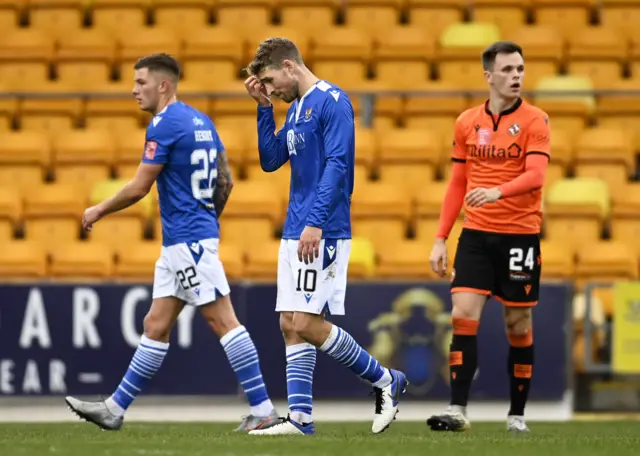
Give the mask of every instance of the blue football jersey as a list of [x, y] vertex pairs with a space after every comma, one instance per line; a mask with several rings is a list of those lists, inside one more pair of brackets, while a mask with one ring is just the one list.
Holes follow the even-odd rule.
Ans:
[[165, 164], [157, 179], [163, 242], [164, 247], [184, 242], [194, 242], [211, 238], [219, 238], [219, 225], [213, 202], [213, 196], [216, 185], [217, 169], [217, 154], [224, 151], [224, 147], [213, 123], [208, 116], [181, 102], [176, 102], [169, 105], [154, 117], [147, 128], [145, 148], [142, 162], [150, 164]]
[[284, 127], [276, 134], [273, 107], [258, 107], [258, 128], [260, 161], [264, 171], [273, 172], [290, 160], [291, 175], [289, 201], [282, 239], [298, 239], [306, 225], [323, 229], [323, 239], [351, 239], [351, 219], [350, 215], [351, 197], [354, 187], [355, 139], [354, 111], [349, 96], [339, 88], [321, 79], [305, 95], [291, 104]]

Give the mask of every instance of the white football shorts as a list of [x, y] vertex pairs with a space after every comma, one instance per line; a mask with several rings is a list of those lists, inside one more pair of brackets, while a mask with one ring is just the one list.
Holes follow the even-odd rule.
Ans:
[[280, 246], [278, 263], [276, 312], [303, 312], [321, 315], [326, 309], [332, 315], [345, 315], [345, 298], [347, 282], [347, 272], [351, 246], [351, 239], [329, 240], [321, 240], [319, 256], [314, 262], [308, 265], [298, 260], [298, 240], [283, 239]]
[[159, 298], [173, 296], [183, 301], [188, 305], [199, 306], [215, 301], [218, 297], [228, 295], [231, 291], [221, 262], [218, 256], [219, 239], [212, 238], [190, 243], [181, 243], [162, 248], [160, 258], [156, 261], [153, 290], [153, 298]]

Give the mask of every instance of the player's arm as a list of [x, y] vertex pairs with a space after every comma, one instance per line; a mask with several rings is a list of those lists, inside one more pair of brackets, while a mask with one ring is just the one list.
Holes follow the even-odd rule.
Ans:
[[534, 190], [542, 188], [544, 181], [550, 157], [550, 129], [548, 123], [548, 119], [541, 117], [536, 117], [531, 123], [528, 128], [525, 149], [525, 172], [513, 180], [501, 185], [499, 188], [501, 194], [501, 198], [507, 198], [524, 194]]
[[259, 105], [257, 117], [258, 131], [258, 146], [261, 168], [266, 172], [273, 172], [277, 170], [289, 160], [289, 156], [286, 141], [286, 134], [284, 128], [280, 130], [277, 134], [274, 134], [276, 127], [273, 106], [265, 106]]
[[454, 138], [452, 150], [452, 165], [451, 176], [445, 194], [442, 205], [436, 239], [443, 241], [447, 239], [455, 222], [459, 215], [463, 205], [467, 185], [466, 168], [466, 153], [465, 124], [459, 119], [455, 122], [454, 133]]
[[114, 196], [105, 200], [98, 205], [98, 209], [101, 217], [124, 209], [134, 204], [146, 196], [151, 189], [157, 177], [163, 169], [164, 164], [146, 163], [142, 162], [139, 166], [135, 175], [132, 180], [125, 184], [121, 190]]
[[355, 140], [353, 113], [348, 97], [340, 97], [337, 102], [332, 98], [327, 99], [323, 107], [320, 121], [322, 126], [325, 156], [325, 167], [317, 189], [315, 202], [306, 222], [306, 226], [309, 226], [322, 229], [328, 218], [338, 196], [345, 186], [348, 169], [348, 155]]
[[218, 139], [218, 160], [217, 164], [218, 168], [218, 172], [216, 180], [216, 187], [214, 191], [213, 201], [215, 210], [218, 217], [221, 215], [228, 200], [234, 184], [226, 151], [221, 141]]

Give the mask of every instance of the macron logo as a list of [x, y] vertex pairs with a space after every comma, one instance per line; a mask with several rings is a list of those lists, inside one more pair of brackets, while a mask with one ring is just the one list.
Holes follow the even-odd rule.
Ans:
[[333, 97], [336, 102], [339, 100], [340, 94], [337, 90], [334, 90], [329, 93], [333, 96]]
[[152, 121], [154, 127], [156, 127], [158, 124], [162, 119], [162, 117], [154, 117]]
[[327, 247], [327, 252], [329, 256], [330, 259], [334, 259], [333, 258], [335, 254], [335, 247], [331, 246], [329, 247]]

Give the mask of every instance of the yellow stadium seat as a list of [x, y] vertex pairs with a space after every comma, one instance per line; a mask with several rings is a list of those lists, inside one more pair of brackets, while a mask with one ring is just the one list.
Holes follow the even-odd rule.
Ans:
[[431, 244], [416, 240], [404, 240], [406, 241], [394, 242], [389, 244], [388, 248], [384, 249], [379, 252], [379, 264], [377, 267], [377, 275], [382, 278], [405, 279], [422, 279], [433, 278], [435, 275], [431, 269], [429, 261], [429, 255]]
[[607, 183], [599, 179], [587, 178], [572, 178], [558, 181], [546, 191], [545, 198], [546, 238], [551, 241], [565, 242], [569, 245], [577, 246], [594, 242], [600, 238], [604, 221], [608, 219], [610, 211], [610, 197]]
[[105, 32], [97, 29], [84, 29], [70, 31], [59, 38], [59, 47], [56, 53], [56, 68], [58, 80], [73, 86], [78, 90], [98, 90], [109, 82], [112, 69], [111, 65], [115, 58], [116, 46], [116, 40]]
[[402, 4], [402, 0], [350, 0], [346, 5], [346, 26], [357, 29], [373, 38], [374, 38], [380, 33], [399, 24], [400, 10]]
[[578, 259], [576, 269], [576, 279], [579, 289], [586, 281], [601, 281], [605, 282], [627, 280], [635, 280], [638, 276], [638, 257], [623, 243], [618, 243], [611, 241], [604, 241], [582, 246], [578, 251]]
[[[424, 217], [416, 219], [416, 239], [423, 240], [429, 242], [433, 242], [437, 234], [439, 223], [439, 218], [429, 217]], [[451, 230], [447, 239], [447, 245], [449, 249], [455, 248], [463, 228], [463, 214], [462, 211]], [[449, 251], [449, 258], [453, 259], [454, 256]]]
[[247, 161], [258, 160], [258, 153], [257, 149], [251, 150], [249, 146], [249, 134], [241, 129], [229, 127], [228, 128], [218, 127], [217, 132], [225, 147], [225, 153], [231, 165], [238, 166], [243, 164]]
[[110, 84], [102, 88], [101, 91], [110, 94], [114, 95], [114, 98], [90, 98], [86, 101], [85, 108], [85, 115], [89, 118], [99, 118], [104, 117], [111, 118], [115, 117], [134, 119], [139, 125], [145, 117], [145, 113], [143, 113], [137, 103], [132, 98], [131, 92], [133, 87], [133, 80], [130, 79]]
[[0, 276], [5, 280], [28, 279], [41, 279], [47, 277], [47, 255], [42, 243], [21, 240], [0, 243], [0, 247], [3, 253], [0, 256]]
[[407, 196], [402, 194], [400, 189], [395, 185], [378, 183], [365, 183], [356, 186], [352, 201], [352, 218], [354, 222], [354, 235], [371, 239], [377, 249], [383, 244], [402, 239], [406, 236], [408, 222], [410, 215], [410, 200]]
[[[119, 138], [122, 135], [126, 134], [126, 132], [135, 131], [140, 128], [138, 120], [131, 117], [109, 116], [97, 116], [85, 117], [85, 122], [86, 128], [93, 129], [102, 129], [111, 132], [114, 136]], [[139, 148], [144, 146], [144, 143], [140, 143]], [[143, 154], [140, 151], [140, 156]]]
[[245, 268], [245, 274], [247, 278], [260, 279], [275, 281], [277, 277], [278, 254], [280, 247], [281, 241], [277, 240], [272, 240], [262, 244], [257, 245], [247, 251], [247, 262]]
[[575, 251], [565, 243], [561, 242], [553, 242], [544, 240], [540, 243], [541, 254], [541, 272], [543, 280], [553, 279], [568, 280], [572, 279], [575, 272]]
[[356, 30], [343, 27], [333, 27], [314, 37], [312, 43], [311, 59], [314, 63], [314, 71], [323, 79], [338, 78], [334, 83], [343, 84], [345, 89], [363, 83], [366, 73], [366, 63], [370, 55], [370, 43], [365, 35]]
[[28, 90], [33, 91], [35, 87], [39, 87], [46, 84], [49, 78], [49, 66], [54, 54], [54, 41], [45, 33], [38, 30], [29, 28], [30, 29], [17, 29], [0, 36], [0, 78], [6, 88]]
[[52, 0], [29, 0], [29, 17], [30, 27], [47, 32], [57, 37], [68, 32], [69, 30], [82, 28], [83, 22], [83, 12], [85, 2], [81, 0]]
[[448, 182], [431, 182], [419, 188], [421, 189], [416, 193], [414, 214], [416, 218], [433, 218], [438, 219], [440, 215], [442, 205], [448, 184]]
[[76, 187], [72, 185], [56, 184], [43, 184], [29, 189], [25, 189], [25, 201], [24, 210], [26, 239], [31, 240], [36, 240], [50, 245], [77, 239], [79, 235], [81, 217], [85, 204], [84, 198], [79, 197]]
[[486, 47], [501, 38], [500, 31], [496, 24], [476, 22], [478, 23], [459, 23], [448, 26], [439, 37], [439, 46], [437, 53], [439, 78], [446, 82], [459, 85], [466, 89], [473, 89], [486, 88], [485, 78], [480, 77], [478, 68], [479, 62], [478, 57]]
[[622, 64], [626, 58], [627, 44], [619, 32], [600, 26], [591, 26], [572, 34], [569, 40], [568, 53], [568, 74], [590, 77], [596, 89], [611, 89], [622, 76]]
[[280, 13], [280, 17], [282, 25], [289, 28], [293, 28], [306, 33], [314, 33], [333, 26], [335, 23], [336, 11], [343, 3], [339, 0], [279, 0]]
[[567, 170], [573, 166], [574, 160], [574, 154], [573, 143], [570, 139], [569, 135], [564, 130], [556, 129], [552, 126], [552, 133], [550, 137], [551, 145], [552, 157], [548, 165], [546, 173], [544, 186], [545, 190], [558, 180], [564, 178], [567, 174]]
[[608, 184], [610, 193], [614, 198], [624, 192], [629, 177], [635, 169], [635, 153], [631, 139], [625, 131], [619, 128], [605, 128], [601, 127], [585, 130], [576, 145], [576, 161], [575, 172], [577, 177], [590, 177], [602, 179]]
[[350, 279], [364, 279], [371, 278], [375, 275], [376, 261], [376, 257], [373, 243], [368, 238], [354, 237], [351, 242], [351, 249], [348, 268], [348, 275]]
[[174, 56], [178, 56], [180, 52], [180, 41], [177, 35], [173, 33], [170, 29], [164, 29], [157, 27], [152, 28], [142, 28], [127, 31], [119, 40], [120, 49], [119, 54], [120, 61], [122, 62], [120, 72], [122, 81], [134, 81], [134, 71], [133, 64], [142, 56], [148, 55], [159, 52], [164, 52]]
[[185, 33], [183, 56], [183, 65], [184, 81], [195, 81], [206, 82], [209, 87], [219, 88], [235, 80], [242, 56], [244, 48], [241, 36], [232, 26], [219, 26], [194, 28]]
[[68, 86], [58, 82], [53, 82], [43, 86], [32, 89], [40, 94], [28, 98], [22, 101], [20, 108], [20, 124], [23, 129], [29, 129], [46, 131], [50, 137], [54, 137], [59, 133], [71, 129], [77, 122], [81, 115], [83, 107], [83, 100], [77, 97], [54, 97], [58, 94], [72, 92], [76, 89], [72, 86]]
[[161, 254], [161, 244], [158, 240], [150, 241], [138, 241], [131, 239], [117, 247], [117, 259], [114, 269], [114, 275], [119, 279], [131, 281], [138, 281], [140, 280], [149, 281], [153, 280], [156, 262]]
[[5, 186], [0, 187], [0, 242], [4, 242], [14, 237], [14, 235], [16, 228], [21, 221], [22, 215], [22, 201], [20, 193], [14, 188], [5, 185]]
[[376, 136], [375, 132], [367, 128], [356, 127], [355, 134], [356, 141], [355, 142], [355, 167], [363, 167], [368, 174], [378, 156], [378, 139]]
[[75, 185], [80, 189], [86, 191], [98, 181], [105, 179], [109, 177], [114, 154], [113, 143], [108, 132], [101, 130], [94, 131], [90, 130], [74, 130], [56, 135], [53, 146], [54, 150], [54, 165], [56, 182]]
[[128, 164], [135, 165], [137, 167], [141, 161], [144, 152], [146, 133], [146, 129], [142, 128], [136, 128], [134, 129], [127, 129], [120, 132], [105, 130], [114, 136], [113, 146], [115, 150], [115, 155], [114, 160], [116, 164], [121, 165]]
[[[279, 199], [286, 200], [283, 205], [288, 202], [289, 196], [291, 177], [291, 170], [289, 162], [276, 171], [268, 173], [262, 170], [257, 157], [254, 159], [248, 159], [245, 163], [244, 169], [246, 174], [246, 177], [249, 182], [266, 181], [273, 189], [274, 193]], [[356, 165], [356, 180], [358, 175], [358, 170], [361, 166]], [[235, 172], [235, 176], [239, 176], [240, 172]]]
[[572, 31], [589, 24], [591, 9], [596, 6], [596, 0], [532, 0], [532, 4], [534, 12], [536, 23], [551, 26], [557, 29], [565, 38], [570, 35]]
[[152, 0], [151, 6], [153, 10], [155, 26], [172, 29], [179, 34], [205, 25], [208, 23], [211, 12], [212, 0]]
[[442, 160], [442, 141], [440, 136], [437, 132], [426, 130], [397, 129], [386, 132], [378, 137], [379, 147], [379, 172], [382, 182], [403, 188], [405, 194], [413, 194], [426, 183], [435, 179], [435, 170]]
[[473, 21], [493, 23], [497, 24], [503, 34], [507, 34], [520, 27], [526, 22], [527, 16], [527, 4], [521, 0], [474, 0], [472, 8]]
[[0, 136], [0, 183], [21, 189], [27, 189], [39, 185], [44, 179], [45, 171], [51, 162], [51, 144], [47, 136], [39, 132], [28, 131], [20, 132], [3, 132]]
[[15, 2], [10, 0], [3, 2], [0, 6], [0, 26], [2, 30], [13, 30], [19, 27], [19, 13], [22, 9], [26, 0], [22, 0]]
[[[220, 237], [222, 245], [230, 244], [235, 246], [243, 252], [246, 252], [252, 249], [257, 245], [270, 241], [274, 239], [274, 227], [272, 221], [265, 218], [254, 218], [248, 217], [244, 218], [236, 217], [227, 217], [226, 213], [223, 213], [220, 225]], [[231, 197], [233, 199], [233, 191]]]
[[614, 198], [611, 213], [611, 234], [614, 241], [625, 244], [638, 255], [640, 252], [640, 184], [634, 183], [625, 185], [625, 190]]
[[219, 257], [221, 262], [222, 262], [226, 277], [232, 280], [241, 280], [244, 276], [244, 253], [241, 248], [233, 244], [226, 243], [220, 244], [219, 251]]
[[464, 0], [407, 0], [406, 4], [409, 11], [409, 19], [411, 25], [423, 28], [428, 31], [435, 37], [439, 36], [442, 31], [447, 27], [460, 21], [463, 17], [463, 10], [467, 8], [468, 1]]
[[147, 11], [146, 2], [138, 0], [91, 0], [91, 11], [93, 26], [97, 28], [105, 31], [115, 36], [125, 35], [141, 28], [145, 25]]
[[271, 22], [273, 11], [272, 13], [273, 0], [252, 0], [249, 2], [241, 0], [217, 0], [215, 5], [216, 9], [216, 17], [217, 21], [220, 25], [233, 27], [238, 29], [249, 30], [253, 30], [263, 28]]
[[318, 62], [313, 65], [314, 73], [320, 78], [328, 81], [339, 86], [344, 90], [357, 89], [361, 88], [366, 82], [366, 65], [357, 61], [349, 62], [336, 60], [338, 61], [324, 61]]
[[261, 29], [249, 31], [244, 37], [246, 44], [247, 51], [244, 62], [251, 62], [260, 43], [270, 37], [286, 37], [295, 43], [304, 59], [308, 55], [309, 47], [309, 33], [302, 31], [298, 28], [284, 27], [280, 25], [270, 25]]
[[600, 0], [602, 6], [599, 10], [600, 23], [605, 27], [619, 31], [626, 37], [631, 37], [636, 34], [638, 25], [640, 22], [640, 3], [636, 0]]
[[565, 130], [572, 140], [585, 128], [587, 119], [595, 112], [596, 102], [594, 95], [584, 94], [561, 94], [557, 92], [588, 92], [594, 89], [592, 81], [588, 78], [583, 76], [567, 76], [550, 76], [541, 79], [535, 89], [543, 93], [535, 96], [534, 104], [548, 113], [552, 121], [553, 127]]
[[513, 30], [505, 36], [512, 41], [516, 42], [523, 48], [525, 55], [525, 65], [524, 88], [529, 89], [535, 88], [541, 79], [545, 77], [554, 76], [558, 74], [558, 70], [564, 54], [564, 42], [558, 32], [552, 27], [537, 25], [527, 25]]
[[407, 128], [426, 128], [436, 130], [442, 132], [443, 141], [450, 147], [453, 136], [453, 130], [455, 121], [459, 114], [467, 108], [466, 98], [461, 94], [455, 91], [460, 89], [456, 85], [443, 81], [431, 82], [420, 87], [424, 90], [432, 94], [427, 97], [413, 97], [409, 96], [405, 103], [403, 111]]
[[113, 252], [109, 247], [95, 243], [77, 241], [75, 242], [66, 242], [55, 244], [50, 247], [51, 262], [49, 270], [50, 275], [55, 278], [80, 278], [103, 279], [111, 277], [113, 269]]
[[243, 218], [244, 217], [259, 218], [270, 220], [273, 224], [279, 223], [282, 216], [282, 201], [275, 195], [277, 194], [272, 185], [264, 181], [256, 182], [242, 181], [236, 183], [232, 192], [232, 196], [225, 207], [224, 214], [225, 219], [238, 217]]

